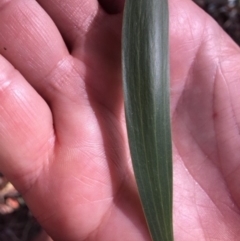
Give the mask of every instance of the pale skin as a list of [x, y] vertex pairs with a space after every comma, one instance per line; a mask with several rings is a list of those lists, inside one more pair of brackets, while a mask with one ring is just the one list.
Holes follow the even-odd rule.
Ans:
[[[100, 6], [98, 0], [42, 0], [36, 1], [24, 0], [20, 1], [0, 0], [0, 165], [2, 171], [23, 195], [33, 213], [51, 237], [57, 241], [151, 241], [141, 209], [133, 176], [126, 135], [121, 82], [121, 27], [123, 0], [107, 1]], [[175, 241], [210, 241], [214, 240], [229, 241], [239, 240], [240, 210], [240, 93], [240, 49], [210, 17], [189, 0], [170, 0], [170, 53], [171, 75], [171, 112], [173, 137], [174, 197], [174, 231]]]

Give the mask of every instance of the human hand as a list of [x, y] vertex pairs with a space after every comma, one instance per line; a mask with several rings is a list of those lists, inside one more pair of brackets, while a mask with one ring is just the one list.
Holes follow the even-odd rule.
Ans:
[[[4, 0], [0, 4], [0, 114], [0, 162], [1, 170], [23, 195], [32, 211], [41, 224], [56, 241], [105, 240], [145, 241], [150, 240], [142, 212], [133, 176], [127, 143], [121, 83], [121, 39], [122, 1], [105, 1], [105, 9], [114, 14], [107, 14], [96, 0], [81, 1], [72, 0], [8, 1]], [[176, 241], [209, 240], [238, 240], [240, 194], [238, 190], [239, 174], [239, 123], [240, 119], [238, 93], [240, 69], [238, 65], [240, 54], [239, 49], [212, 20], [189, 0], [170, 0], [171, 44], [170, 58], [171, 66], [171, 108], [173, 136], [174, 164], [174, 228]]]

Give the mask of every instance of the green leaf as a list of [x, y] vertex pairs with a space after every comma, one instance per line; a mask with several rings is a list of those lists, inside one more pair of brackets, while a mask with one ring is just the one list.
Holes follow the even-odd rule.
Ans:
[[123, 69], [124, 89], [125, 107], [129, 142], [134, 171], [142, 204], [151, 235], [154, 241], [173, 241], [172, 214], [172, 157], [171, 134], [169, 107], [169, 77], [168, 36], [168, 0], [127, 0], [125, 6], [123, 30]]

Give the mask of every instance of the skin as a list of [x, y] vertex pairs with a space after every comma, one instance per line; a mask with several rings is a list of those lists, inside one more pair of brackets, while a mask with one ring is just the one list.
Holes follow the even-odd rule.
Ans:
[[[101, 7], [97, 0], [59, 0], [19, 1], [1, 0], [0, 5], [0, 160], [1, 170], [23, 195], [33, 213], [47, 232], [55, 241], [119, 241], [150, 241], [136, 189], [127, 144], [121, 83], [121, 28], [123, 1], [101, 1]], [[240, 49], [210, 17], [189, 0], [170, 0], [171, 111], [174, 159], [174, 229], [175, 241], [211, 241], [215, 240], [230, 241], [239, 240], [240, 210], [240, 134], [240, 99], [239, 95], [240, 83]]]

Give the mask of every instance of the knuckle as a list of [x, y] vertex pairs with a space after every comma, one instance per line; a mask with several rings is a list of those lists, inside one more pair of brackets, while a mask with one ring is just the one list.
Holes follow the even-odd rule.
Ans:
[[82, 78], [80, 73], [75, 66], [73, 59], [67, 57], [58, 62], [47, 76], [43, 80], [45, 87], [48, 93], [56, 95], [67, 96], [65, 97], [73, 96], [76, 94], [78, 95], [82, 90], [84, 88]]

